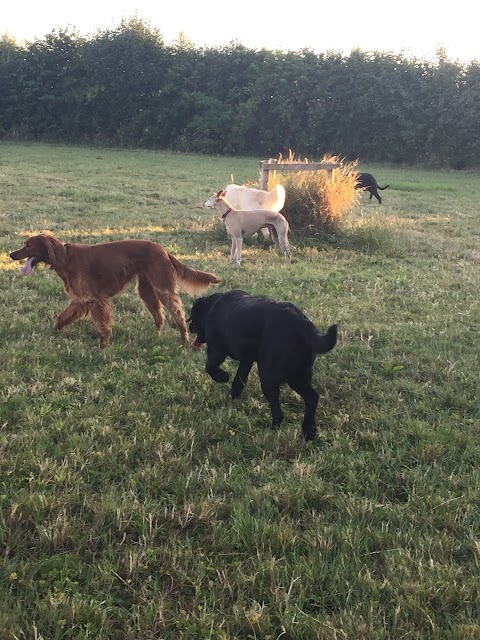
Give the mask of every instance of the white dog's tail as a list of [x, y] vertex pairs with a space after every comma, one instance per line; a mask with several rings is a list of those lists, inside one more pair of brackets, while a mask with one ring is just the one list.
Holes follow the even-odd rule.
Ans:
[[273, 188], [269, 193], [269, 208], [274, 211], [279, 212], [283, 208], [285, 203], [286, 193], [284, 187], [280, 184], [276, 184]]

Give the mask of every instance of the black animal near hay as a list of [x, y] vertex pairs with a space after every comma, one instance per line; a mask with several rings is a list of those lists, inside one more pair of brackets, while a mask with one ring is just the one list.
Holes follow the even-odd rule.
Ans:
[[377, 181], [373, 175], [369, 173], [359, 173], [356, 181], [355, 188], [364, 190], [369, 192], [370, 196], [369, 200], [371, 200], [373, 195], [378, 201], [381, 205], [382, 200], [377, 190], [385, 190], [390, 186], [380, 187], [377, 182]]

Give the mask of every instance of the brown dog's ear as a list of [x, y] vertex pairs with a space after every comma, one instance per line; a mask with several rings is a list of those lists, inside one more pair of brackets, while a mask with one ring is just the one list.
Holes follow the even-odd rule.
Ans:
[[48, 252], [49, 264], [54, 268], [60, 267], [64, 265], [66, 261], [66, 250], [64, 244], [57, 239], [53, 236], [48, 235], [44, 234], [40, 234], [39, 237], [43, 243]]

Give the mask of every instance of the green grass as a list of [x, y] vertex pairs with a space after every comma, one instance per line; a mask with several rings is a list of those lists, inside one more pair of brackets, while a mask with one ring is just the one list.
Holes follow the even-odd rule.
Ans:
[[[381, 185], [390, 182], [380, 207], [363, 194], [339, 236], [292, 236], [293, 260], [290, 267], [267, 242], [248, 240], [241, 268], [229, 264], [229, 242], [216, 214], [196, 206], [225, 184], [258, 178], [258, 162], [252, 159], [4, 143], [0, 148], [0, 260], [2, 313], [0, 354], [0, 538], [3, 552], [0, 573], [0, 639], [237, 639], [475, 639], [480, 637], [480, 424], [478, 389], [480, 180], [478, 173], [443, 172], [369, 165]], [[297, 303], [323, 331], [332, 321], [340, 324], [340, 344], [315, 364], [314, 384], [320, 391], [317, 441], [306, 445], [301, 436], [302, 402], [286, 388], [281, 396], [286, 419], [278, 433], [265, 428], [271, 416], [254, 370], [241, 400], [230, 401], [227, 386], [214, 383], [204, 371], [205, 352], [178, 346], [179, 333], [170, 320], [160, 336], [131, 288], [116, 300], [113, 341], [100, 352], [92, 323], [84, 320], [56, 334], [50, 323], [67, 302], [60, 279], [42, 266], [27, 278], [7, 254], [21, 245], [25, 235], [48, 229], [64, 241], [98, 242], [131, 237], [157, 240], [189, 265], [215, 272], [225, 279], [220, 290], [236, 288]], [[184, 296], [187, 314], [192, 301]]]
[[423, 183], [419, 180], [415, 182], [400, 182], [392, 183], [391, 187], [398, 191], [406, 191], [419, 192], [424, 191], [433, 192], [458, 193], [458, 188], [452, 185], [441, 183]]

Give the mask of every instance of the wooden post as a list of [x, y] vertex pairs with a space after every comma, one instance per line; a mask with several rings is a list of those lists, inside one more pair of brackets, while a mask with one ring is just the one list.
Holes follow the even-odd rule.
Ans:
[[269, 179], [270, 165], [273, 164], [269, 161], [262, 161], [260, 164], [261, 169], [261, 173], [260, 188], [263, 190], [268, 190]]
[[268, 190], [269, 178], [269, 174], [271, 171], [285, 173], [307, 171], [311, 171], [326, 170], [329, 174], [331, 182], [334, 183], [334, 171], [342, 166], [341, 163], [332, 162], [330, 163], [321, 163], [317, 162], [307, 163], [296, 162], [290, 163], [280, 163], [269, 160], [260, 162], [261, 171], [260, 188], [264, 190]]

